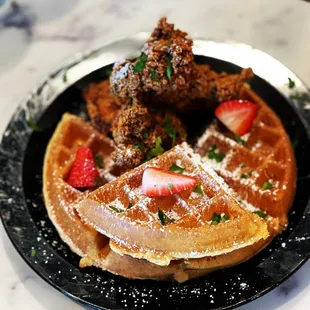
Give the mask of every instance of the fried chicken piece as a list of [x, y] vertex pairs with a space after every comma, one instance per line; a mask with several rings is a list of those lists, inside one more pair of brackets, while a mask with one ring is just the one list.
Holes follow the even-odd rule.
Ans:
[[164, 17], [159, 22], [148, 41], [143, 46], [141, 55], [136, 61], [122, 60], [115, 64], [110, 80], [112, 93], [123, 101], [130, 97], [137, 98], [142, 102], [153, 105], [167, 105], [180, 111], [207, 106], [213, 105], [223, 101], [237, 98], [240, 91], [245, 82], [249, 80], [253, 77], [253, 73], [251, 69], [243, 69], [241, 74], [237, 74], [229, 75], [225, 73], [218, 74], [210, 69], [209, 66], [195, 64], [192, 49], [193, 42], [186, 37], [187, 33], [174, 29], [174, 25], [168, 23]]
[[87, 104], [87, 109], [93, 126], [98, 130], [105, 133], [109, 132], [111, 128], [113, 120], [115, 119], [121, 107], [121, 102], [115, 97], [111, 94], [109, 80], [106, 80], [96, 84], [92, 84], [85, 90], [83, 94]]
[[150, 113], [147, 108], [135, 100], [132, 105], [128, 105], [120, 111], [112, 126], [112, 135], [116, 144], [116, 150], [112, 155], [113, 158], [116, 164], [123, 167], [130, 168], [136, 167], [144, 161], [161, 154], [166, 150], [170, 149], [174, 145], [183, 142], [186, 138], [186, 132], [180, 120], [174, 114], [161, 112], [159, 113]]
[[172, 105], [179, 111], [185, 111], [191, 109], [198, 109], [206, 106], [209, 107], [213, 107], [221, 102], [238, 98], [240, 92], [245, 82], [249, 80], [253, 77], [253, 73], [252, 69], [243, 69], [240, 74], [217, 73], [210, 69], [209, 65], [195, 65], [194, 76], [190, 83], [188, 92], [184, 93], [168, 93], [152, 96], [148, 96], [146, 100], [152, 105], [159, 104], [159, 103]]
[[122, 99], [133, 97], [142, 99], [144, 93], [151, 92], [158, 95], [168, 91], [186, 92], [188, 88], [188, 84], [191, 79], [194, 62], [193, 64], [192, 40], [187, 38], [187, 33], [174, 29], [174, 25], [167, 23], [166, 18], [162, 18], [148, 40], [143, 46], [141, 56], [134, 62], [127, 60], [122, 60], [115, 63], [110, 80], [112, 93]]

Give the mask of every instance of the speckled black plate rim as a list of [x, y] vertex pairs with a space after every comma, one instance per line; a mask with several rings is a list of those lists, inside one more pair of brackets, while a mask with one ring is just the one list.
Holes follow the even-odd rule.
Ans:
[[[74, 295], [65, 290], [49, 279], [48, 273], [35, 263], [35, 259], [23, 247], [23, 240], [25, 227], [15, 227], [16, 232], [10, 224], [11, 214], [6, 212], [11, 209], [14, 202], [15, 213], [25, 210], [24, 203], [25, 198], [22, 192], [23, 185], [21, 175], [24, 160], [20, 156], [25, 150], [32, 131], [27, 124], [28, 119], [39, 119], [41, 115], [58, 94], [83, 76], [121, 57], [137, 56], [137, 52], [130, 51], [129, 55], [124, 55], [124, 47], [120, 43], [120, 50], [114, 53], [113, 57], [104, 55], [109, 49], [109, 45], [91, 52], [79, 54], [72, 60], [68, 62], [53, 73], [32, 92], [27, 97], [15, 112], [3, 136], [0, 151], [1, 176], [0, 187], [1, 218], [5, 229], [11, 241], [19, 253], [31, 268], [41, 277], [58, 290], [76, 301], [94, 308], [106, 309]], [[231, 48], [239, 52], [245, 50], [263, 53], [245, 45], [237, 43], [221, 43], [209, 41], [196, 40], [194, 50], [195, 54], [210, 56], [215, 52], [218, 58], [232, 62], [244, 67], [252, 66], [256, 74], [261, 76], [272, 84], [272, 77], [264, 72], [258, 72], [252, 64], [243, 64], [246, 57], [238, 60], [227, 59], [220, 53], [224, 48], [227, 52]], [[284, 281], [306, 262], [309, 257], [309, 253], [305, 253], [303, 257], [299, 259], [285, 276], [278, 280], [275, 284], [244, 300], [227, 306], [221, 309], [227, 309], [241, 305], [253, 300], [265, 294]], [[309, 111], [303, 101], [293, 100], [292, 104], [298, 115], [304, 124], [309, 138], [310, 132], [309, 128], [310, 120]], [[276, 61], [286, 72], [285, 77], [290, 76], [295, 80], [297, 90], [304, 93], [309, 91], [299, 78], [281, 64]], [[143, 33], [127, 39], [135, 46], [134, 50], [138, 50], [147, 35]], [[309, 221], [310, 209], [309, 202], [304, 214], [304, 220], [300, 220], [296, 227], [306, 225], [305, 221]], [[274, 85], [283, 95], [289, 96], [286, 92], [287, 85], [284, 90], [283, 85]], [[87, 66], [81, 70], [81, 61], [88, 62]], [[266, 54], [263, 55], [273, 61], [273, 68], [275, 60]], [[33, 220], [28, 215], [30, 223]], [[112, 44], [117, 44], [121, 41]]]

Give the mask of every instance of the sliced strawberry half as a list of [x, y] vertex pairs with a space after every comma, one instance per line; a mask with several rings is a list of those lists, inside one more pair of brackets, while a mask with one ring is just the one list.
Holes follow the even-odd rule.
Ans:
[[253, 121], [256, 116], [257, 112], [257, 107], [254, 103], [244, 100], [232, 100], [221, 103], [216, 109], [215, 112], [216, 117], [230, 130], [234, 133], [241, 136], [247, 133], [250, 129], [252, 125]]
[[146, 196], [150, 197], [163, 196], [167, 196], [181, 192], [187, 190], [192, 189], [196, 186], [197, 182], [195, 178], [178, 173], [172, 172], [158, 168], [150, 167], [145, 169], [143, 174], [142, 181], [142, 191]]
[[69, 174], [67, 181], [72, 187], [79, 188], [86, 188], [95, 186], [96, 180], [100, 180], [100, 175], [95, 163], [92, 152], [88, 147], [79, 147], [77, 151], [76, 156]]

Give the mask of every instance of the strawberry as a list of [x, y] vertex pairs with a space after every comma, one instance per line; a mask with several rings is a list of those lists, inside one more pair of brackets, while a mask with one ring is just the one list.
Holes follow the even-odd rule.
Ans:
[[169, 171], [158, 168], [153, 167], [149, 167], [144, 170], [142, 181], [142, 191], [146, 196], [150, 197], [163, 196], [167, 196], [181, 192], [185, 190], [192, 189], [196, 186], [197, 182], [195, 178], [182, 174]]
[[221, 103], [216, 109], [215, 112], [216, 117], [230, 130], [234, 133], [241, 136], [247, 133], [250, 129], [254, 119], [257, 113], [257, 107], [254, 103], [244, 100], [232, 100]]
[[76, 156], [69, 174], [67, 181], [72, 187], [79, 188], [83, 188], [92, 187], [96, 185], [96, 180], [100, 180], [100, 176], [93, 157], [92, 151], [87, 147], [79, 147], [77, 151]]

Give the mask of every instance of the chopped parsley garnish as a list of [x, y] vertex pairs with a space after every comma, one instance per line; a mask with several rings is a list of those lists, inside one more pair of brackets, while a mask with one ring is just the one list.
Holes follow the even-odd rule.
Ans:
[[134, 72], [138, 73], [142, 72], [145, 67], [145, 64], [147, 60], [147, 55], [143, 54], [137, 59], [137, 60], [134, 67]]
[[122, 213], [125, 211], [120, 209], [119, 209], [113, 206], [109, 206], [112, 210], [118, 213]]
[[173, 164], [169, 169], [169, 171], [177, 172], [178, 173], [182, 173], [184, 172], [184, 168], [181, 167], [174, 163]]
[[295, 86], [295, 81], [293, 80], [289, 77], [288, 78], [288, 85], [289, 89], [293, 89]]
[[267, 181], [265, 181], [262, 186], [263, 190], [268, 190], [273, 188], [271, 187], [273, 187], [271, 183]]
[[143, 142], [139, 142], [138, 144], [134, 145], [135, 150], [136, 149], [140, 149], [143, 153], [145, 150], [145, 146]]
[[176, 220], [170, 218], [160, 209], [158, 209], [158, 216], [160, 221], [163, 226], [164, 226], [168, 223], [172, 223]]
[[100, 169], [104, 168], [104, 164], [103, 157], [101, 154], [97, 154], [95, 157], [95, 162], [98, 168], [102, 168]]
[[93, 186], [96, 187], [102, 184], [103, 184], [103, 179], [99, 177], [96, 177], [94, 181], [94, 182]]
[[243, 178], [247, 178], [252, 176], [253, 172], [253, 170], [252, 170], [247, 173], [242, 173], [240, 177]]
[[134, 205], [130, 202], [129, 202], [127, 208], [128, 209], [129, 209]]
[[172, 68], [172, 64], [171, 62], [172, 58], [169, 54], [168, 56], [166, 56], [165, 60], [167, 65], [166, 70], [166, 74], [169, 80], [171, 81]]
[[173, 185], [172, 183], [168, 183], [168, 185], [167, 186], [170, 191], [172, 191]]
[[221, 214], [217, 214], [215, 211], [211, 220], [211, 225], [216, 225], [220, 223], [220, 222], [224, 222], [229, 220], [229, 215], [228, 217], [225, 213], [222, 217]]
[[224, 160], [225, 154], [221, 152], [217, 152], [215, 151], [216, 149], [216, 144], [212, 144], [208, 152], [208, 157], [209, 159], [213, 159], [217, 162], [222, 162], [223, 158]]
[[241, 169], [246, 167], [246, 165], [244, 164], [240, 164], [240, 167]]
[[237, 201], [241, 204], [242, 204], [242, 200], [240, 199]]
[[154, 68], [150, 67], [149, 69], [151, 77], [153, 81], [158, 81], [158, 77], [156, 72]]
[[204, 192], [201, 184], [198, 184], [194, 189], [193, 191], [196, 193], [201, 194], [199, 195], [204, 195]]
[[147, 139], [149, 136], [147, 132], [142, 132], [142, 134], [143, 138]]
[[154, 147], [149, 151], [147, 155], [147, 159], [150, 159], [159, 155], [163, 153], [164, 153], [164, 148], [162, 146], [162, 141], [161, 137], [157, 137], [155, 143], [155, 147]]
[[165, 125], [165, 130], [167, 134], [172, 140], [172, 146], [174, 146], [176, 141], [177, 129], [177, 127], [173, 127], [172, 129], [172, 120], [169, 118], [167, 118]]
[[235, 134], [234, 135], [234, 139], [238, 142], [244, 146], [248, 147], [247, 146], [247, 142], [240, 137], [239, 135]]
[[259, 216], [264, 219], [265, 218], [267, 217], [267, 213], [263, 212], [259, 210], [255, 211], [253, 213], [258, 215]]
[[36, 121], [32, 119], [29, 119], [26, 121], [28, 126], [34, 131], [38, 132], [42, 130], [37, 124]]
[[229, 220], [229, 216], [225, 214], [221, 217], [220, 222], [224, 222]]
[[32, 257], [36, 256], [36, 252], [37, 253], [35, 249], [31, 249], [31, 254], [30, 252], [31, 257]]

